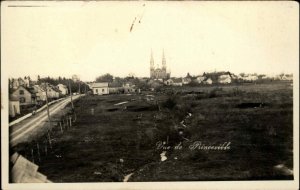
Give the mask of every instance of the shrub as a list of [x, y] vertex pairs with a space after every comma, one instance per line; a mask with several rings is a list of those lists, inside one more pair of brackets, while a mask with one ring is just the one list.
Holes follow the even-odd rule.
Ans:
[[162, 103], [162, 107], [167, 108], [171, 110], [177, 105], [177, 102], [175, 97], [169, 97], [166, 101]]

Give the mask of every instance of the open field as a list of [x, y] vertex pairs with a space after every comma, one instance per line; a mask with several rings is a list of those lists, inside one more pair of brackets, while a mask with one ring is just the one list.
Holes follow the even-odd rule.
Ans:
[[[274, 166], [282, 164], [287, 168], [293, 170], [293, 93], [290, 83], [273, 83], [256, 85], [252, 84], [240, 86], [198, 87], [183, 87], [164, 89], [160, 92], [142, 92], [142, 94], [124, 95], [86, 96], [75, 102], [75, 110], [77, 118], [74, 126], [55, 139], [51, 152], [38, 163], [40, 172], [46, 175], [52, 182], [100, 182], [123, 181], [125, 176], [132, 174], [127, 180], [132, 181], [190, 181], [213, 180], [250, 180], [293, 179], [293, 175]], [[196, 142], [207, 145], [215, 145], [230, 143], [230, 148], [226, 150], [214, 150], [192, 149], [191, 145]], [[156, 146], [160, 142], [164, 142], [165, 150]], [[183, 145], [179, 150], [175, 148], [178, 144]], [[24, 145], [20, 145], [16, 150], [21, 150]], [[167, 158], [161, 162], [162, 157]], [[162, 152], [166, 156], [161, 156]]]

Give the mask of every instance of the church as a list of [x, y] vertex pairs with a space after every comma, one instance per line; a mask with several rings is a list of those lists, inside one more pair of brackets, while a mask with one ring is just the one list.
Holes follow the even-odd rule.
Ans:
[[162, 61], [162, 66], [163, 67], [159, 68], [158, 63], [156, 69], [154, 66], [154, 60], [152, 51], [151, 50], [150, 65], [150, 77], [151, 79], [164, 80], [170, 78], [170, 72], [167, 72], [166, 63], [165, 54], [164, 56], [164, 52], [163, 50]]

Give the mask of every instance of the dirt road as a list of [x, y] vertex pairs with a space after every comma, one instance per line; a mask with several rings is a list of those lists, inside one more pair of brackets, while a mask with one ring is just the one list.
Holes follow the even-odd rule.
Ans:
[[[10, 127], [10, 136], [9, 134], [10, 140], [10, 145], [13, 146], [19, 143], [24, 141], [23, 137], [30, 133], [38, 127], [44, 122], [48, 122], [47, 109], [44, 110], [22, 121], [21, 122]], [[54, 114], [65, 107], [66, 105], [70, 103], [70, 97], [68, 97], [54, 104], [49, 107], [50, 116], [50, 118], [52, 114]], [[81, 96], [77, 95], [73, 96], [73, 100], [75, 100]]]

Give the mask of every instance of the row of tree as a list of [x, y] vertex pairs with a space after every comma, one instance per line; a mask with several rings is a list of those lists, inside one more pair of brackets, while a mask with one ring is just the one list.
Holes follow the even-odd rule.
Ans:
[[84, 93], [89, 90], [89, 86], [85, 83], [79, 80], [77, 81], [71, 80], [73, 79], [68, 79], [64, 77], [52, 78], [48, 76], [48, 77], [41, 78], [39, 75], [38, 78], [37, 84], [46, 83], [47, 83], [51, 84], [55, 86], [59, 84], [62, 84], [67, 86], [69, 90], [69, 86], [71, 86], [71, 89], [73, 93], [77, 92]]

